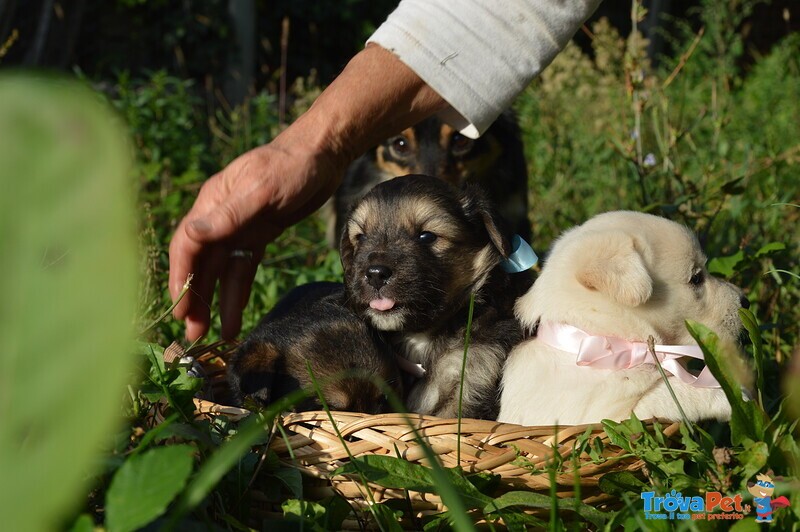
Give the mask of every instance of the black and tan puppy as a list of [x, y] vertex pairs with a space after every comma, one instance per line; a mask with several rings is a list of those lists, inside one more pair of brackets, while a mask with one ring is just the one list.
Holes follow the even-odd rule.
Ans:
[[[388, 403], [382, 391], [370, 378], [377, 377], [398, 390], [400, 382], [396, 363], [390, 349], [373, 329], [343, 304], [344, 290], [340, 283], [312, 283], [293, 289], [272, 309], [251, 333], [232, 358], [228, 370], [229, 382], [236, 401], [240, 404], [248, 397], [264, 406], [295, 390], [313, 385], [306, 364], [308, 363], [320, 385], [322, 393], [331, 409], [372, 413], [388, 411]], [[321, 405], [315, 396], [294, 407], [298, 411], [319, 409]]]
[[429, 118], [395, 136], [386, 140], [355, 161], [348, 169], [333, 201], [335, 213], [330, 220], [329, 237], [332, 245], [338, 244], [349, 211], [358, 200], [376, 185], [401, 175], [422, 174], [436, 176], [454, 185], [461, 186], [470, 183], [479, 185], [516, 233], [528, 240], [530, 233], [530, 223], [528, 219], [528, 177], [520, 132], [515, 115], [507, 110], [479, 139], [469, 139], [436, 117]]
[[528, 274], [508, 274], [499, 265], [510, 254], [510, 238], [503, 221], [480, 191], [474, 187], [461, 190], [437, 178], [413, 175], [393, 179], [376, 186], [357, 204], [348, 220], [341, 242], [341, 252], [348, 305], [376, 328], [386, 332], [386, 338], [409, 363], [407, 367], [422, 366], [405, 400], [411, 411], [451, 418], [457, 414], [458, 394], [470, 295], [475, 294], [474, 315], [465, 377], [463, 416], [468, 417], [491, 418], [497, 414], [497, 388], [503, 364], [508, 352], [521, 338], [521, 331], [511, 312], [515, 299], [531, 285]]

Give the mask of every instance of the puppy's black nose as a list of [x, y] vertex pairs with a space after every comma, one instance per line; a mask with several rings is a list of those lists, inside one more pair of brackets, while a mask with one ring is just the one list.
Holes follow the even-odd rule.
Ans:
[[375, 288], [379, 289], [386, 284], [393, 272], [389, 267], [382, 265], [372, 265], [367, 268], [367, 276], [369, 284]]
[[745, 295], [741, 295], [740, 297], [740, 301], [741, 307], [745, 309], [749, 309], [750, 305], [749, 301]]

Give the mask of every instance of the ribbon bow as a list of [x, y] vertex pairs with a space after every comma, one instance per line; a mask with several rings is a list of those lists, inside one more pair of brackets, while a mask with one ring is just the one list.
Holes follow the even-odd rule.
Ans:
[[[627, 369], [646, 364], [656, 364], [655, 360], [648, 352], [647, 342], [633, 342], [621, 338], [605, 336], [595, 336], [573, 326], [551, 322], [542, 322], [538, 328], [537, 339], [554, 348], [577, 355], [576, 364], [580, 366], [591, 366], [598, 369]], [[655, 344], [656, 358], [664, 370], [687, 384], [703, 388], [720, 388], [720, 385], [706, 367], [697, 375], [690, 373], [679, 362], [679, 358], [686, 357], [705, 360], [701, 349], [698, 345], [663, 345]]]
[[538, 257], [529, 244], [519, 235], [515, 234], [511, 240], [511, 248], [512, 250], [507, 259], [501, 262], [502, 269], [508, 273], [519, 273], [527, 270], [534, 266], [538, 261]]

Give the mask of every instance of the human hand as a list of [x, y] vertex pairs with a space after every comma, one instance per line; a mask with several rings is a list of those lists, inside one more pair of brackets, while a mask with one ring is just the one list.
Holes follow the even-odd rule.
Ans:
[[209, 329], [211, 304], [217, 280], [220, 288], [219, 303], [223, 338], [230, 339], [237, 335], [241, 327], [242, 312], [247, 303], [252, 283], [266, 244], [278, 236], [284, 229], [317, 209], [336, 190], [347, 160], [328, 155], [326, 151], [296, 137], [296, 132], [278, 137], [271, 143], [249, 151], [233, 161], [226, 168], [205, 182], [193, 207], [178, 226], [170, 245], [170, 266], [169, 287], [172, 298], [177, 298], [189, 273], [194, 273], [191, 289], [174, 310], [174, 317], [186, 321], [186, 338], [192, 341], [205, 334]]
[[193, 341], [207, 332], [210, 324], [210, 307], [217, 280], [220, 285], [220, 310], [223, 338], [230, 339], [241, 329], [241, 318], [264, 247], [287, 227], [313, 212], [335, 191], [347, 166], [355, 157], [383, 139], [404, 129], [446, 107], [447, 103], [394, 55], [379, 46], [371, 44], [353, 58], [339, 77], [322, 93], [309, 110], [270, 143], [245, 153], [205, 183], [193, 207], [179, 225], [171, 242], [169, 286], [171, 297], [177, 299], [189, 274], [194, 274], [192, 288], [174, 309], [173, 316], [186, 321], [186, 339]]

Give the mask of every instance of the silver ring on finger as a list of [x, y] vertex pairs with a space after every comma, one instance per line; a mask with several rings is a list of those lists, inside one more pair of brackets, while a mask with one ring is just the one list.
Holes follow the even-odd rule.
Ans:
[[252, 260], [254, 256], [253, 250], [241, 249], [235, 249], [230, 252], [230, 258], [239, 259], [245, 259]]

